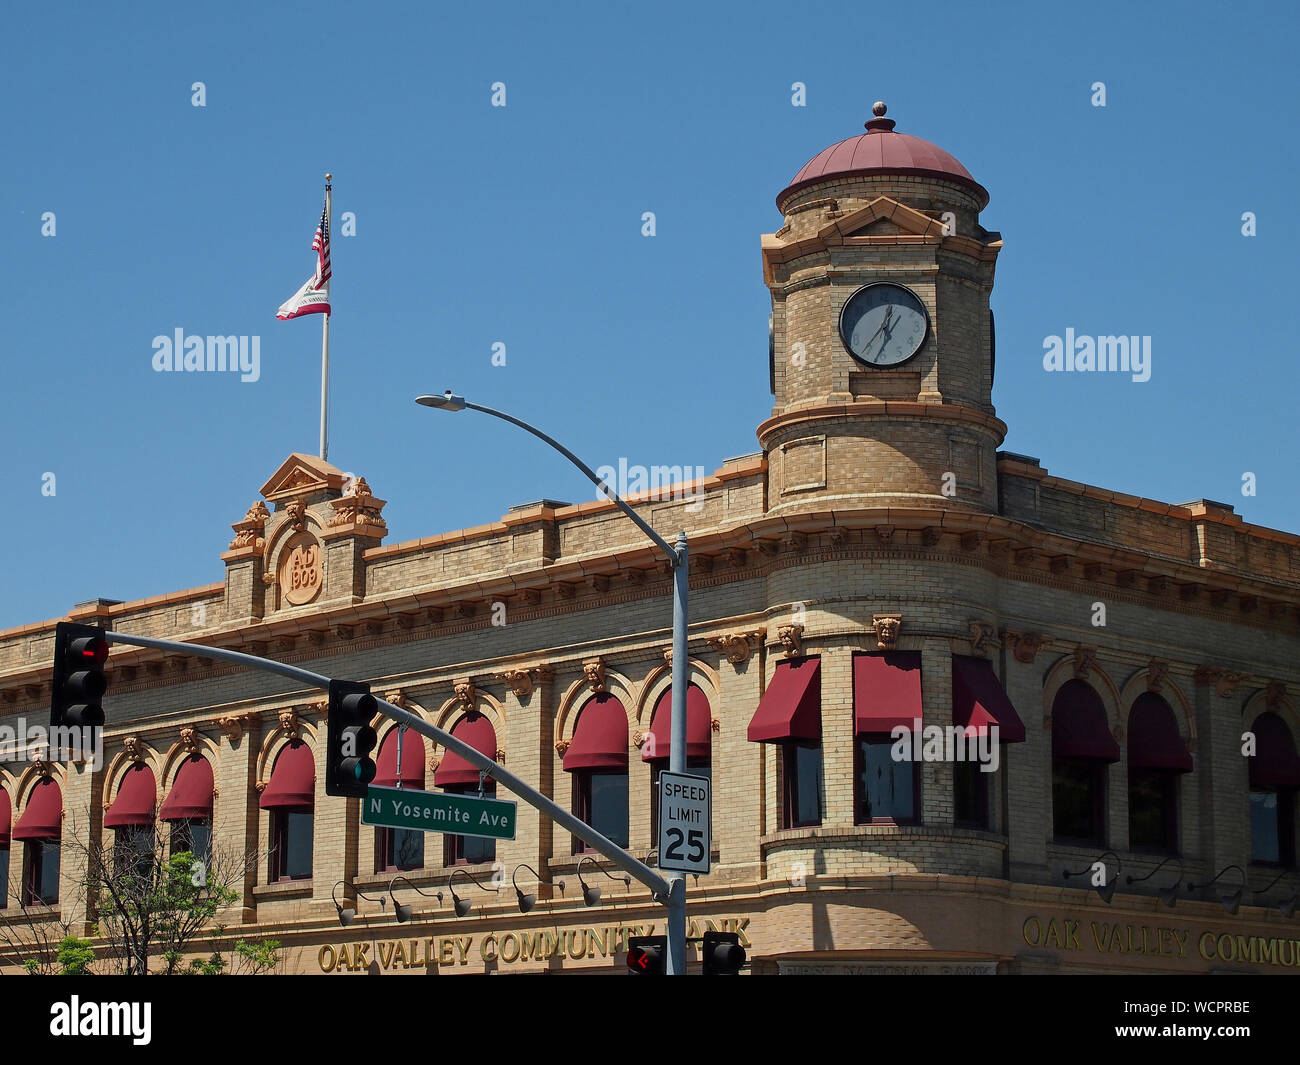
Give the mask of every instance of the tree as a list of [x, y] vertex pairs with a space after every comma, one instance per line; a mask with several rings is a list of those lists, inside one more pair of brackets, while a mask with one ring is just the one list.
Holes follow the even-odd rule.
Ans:
[[[70, 928], [53, 919], [43, 908], [22, 907], [21, 920], [0, 915], [0, 941], [28, 973], [90, 973], [93, 962], [99, 962], [102, 971], [141, 976], [152, 971], [170, 974], [192, 971], [185, 966], [186, 948], [196, 940], [223, 929], [210, 927], [217, 913], [239, 900], [245, 875], [258, 862], [258, 853], [244, 854], [214, 846], [198, 857], [189, 851], [170, 852], [170, 826], [153, 824], [107, 832], [105, 841], [84, 838], [74, 823], [65, 837], [65, 853], [79, 856], [78, 871], [84, 870], [83, 894], [88, 920], [93, 921], [102, 940], [98, 958], [90, 941], [77, 939]], [[278, 964], [278, 943], [249, 944], [242, 940], [233, 948], [230, 972], [265, 972]], [[227, 967], [223, 958], [220, 967], [206, 971], [221, 972]]]

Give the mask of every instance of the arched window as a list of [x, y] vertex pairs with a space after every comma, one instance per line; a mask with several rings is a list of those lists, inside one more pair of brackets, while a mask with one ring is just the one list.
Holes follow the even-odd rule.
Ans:
[[59, 898], [60, 852], [62, 809], [61, 789], [52, 779], [44, 778], [36, 783], [28, 793], [23, 813], [12, 831], [12, 838], [24, 842], [24, 858], [22, 900], [23, 905], [56, 905]]
[[188, 851], [206, 865], [211, 859], [214, 777], [211, 765], [202, 755], [194, 754], [184, 760], [178, 768], [171, 788], [159, 812], [159, 819], [170, 824], [170, 851], [173, 855]]
[[896, 652], [854, 655], [855, 803], [855, 823], [913, 824], [920, 820], [920, 774], [910, 758], [895, 758], [897, 742], [890, 734], [899, 725], [912, 731], [922, 719], [922, 673], [920, 652]]
[[750, 742], [779, 744], [779, 775], [781, 798], [779, 826], [783, 829], [821, 825], [824, 807], [822, 774], [820, 657], [804, 657], [778, 663], [747, 729], [747, 737]]
[[[573, 810], [576, 816], [620, 846], [625, 847], [629, 844], [628, 729], [626, 712], [622, 703], [610, 693], [600, 693], [588, 700], [579, 713], [570, 745], [564, 756], [563, 768], [571, 774]], [[578, 854], [587, 850], [586, 845], [575, 836], [571, 852]]]
[[269, 782], [261, 796], [258, 806], [271, 812], [269, 882], [309, 879], [312, 875], [313, 817], [315, 786], [315, 768], [312, 749], [301, 741], [295, 741], [282, 749], [277, 757]]
[[[389, 729], [381, 745], [376, 763], [377, 771], [373, 785], [418, 790], [425, 790], [425, 748], [422, 736], [408, 728], [401, 737], [401, 763], [399, 775], [398, 756], [399, 727]], [[375, 869], [377, 873], [415, 870], [424, 867], [424, 831], [380, 827], [375, 829]]]
[[1119, 747], [1108, 726], [1106, 712], [1100, 697], [1086, 682], [1072, 678], [1063, 685], [1054, 699], [1052, 710], [1053, 835], [1060, 842], [1104, 846], [1106, 833], [1106, 784], [1108, 765], [1120, 759]]
[[[651, 764], [651, 839], [658, 841], [659, 789], [659, 774], [669, 767], [671, 736], [671, 687], [658, 698], [652, 713], [650, 730], [641, 748], [642, 760]], [[711, 760], [712, 718], [711, 709], [707, 696], [698, 686], [690, 684], [687, 691], [686, 774], [711, 778], [712, 773]]]
[[1251, 727], [1256, 742], [1255, 755], [1248, 759], [1250, 797], [1251, 855], [1253, 861], [1291, 867], [1295, 865], [1295, 811], [1297, 790], [1300, 786], [1300, 762], [1291, 732], [1284, 720], [1274, 712], [1267, 711], [1257, 717]]
[[12, 805], [8, 791], [0, 787], [0, 909], [8, 906], [8, 883], [10, 863], [10, 850], [12, 819]]
[[113, 803], [105, 814], [104, 827], [114, 831], [113, 867], [116, 874], [132, 873], [137, 876], [148, 877], [152, 874], [155, 853], [154, 820], [156, 793], [155, 779], [152, 770], [142, 763], [136, 762], [129, 766], [123, 774]]
[[1178, 803], [1180, 774], [1192, 771], [1192, 758], [1179, 734], [1175, 714], [1167, 702], [1155, 692], [1147, 692], [1137, 697], [1130, 711], [1127, 730], [1128, 758], [1129, 842], [1133, 849], [1149, 849], [1168, 854], [1178, 854]]
[[[435, 786], [447, 793], [478, 796], [480, 771], [458, 754], [447, 750], [435, 773]], [[444, 865], [491, 863], [495, 860], [495, 840], [481, 837], [444, 834]], [[496, 760], [497, 742], [492, 722], [483, 714], [472, 711], [462, 716], [451, 729], [451, 734], [488, 758]], [[495, 781], [484, 780], [483, 798], [495, 798]]]

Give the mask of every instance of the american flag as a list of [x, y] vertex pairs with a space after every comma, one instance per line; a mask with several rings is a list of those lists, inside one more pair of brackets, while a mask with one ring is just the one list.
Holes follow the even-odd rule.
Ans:
[[277, 319], [288, 320], [310, 313], [331, 314], [329, 283], [332, 273], [330, 259], [328, 201], [312, 240], [312, 250], [317, 253], [317, 261], [314, 273], [289, 300], [278, 309]]
[[326, 209], [323, 207], [320, 221], [314, 235], [311, 249], [317, 253], [318, 259], [314, 280], [314, 284], [317, 290], [330, 280], [331, 272], [329, 242], [329, 225]]

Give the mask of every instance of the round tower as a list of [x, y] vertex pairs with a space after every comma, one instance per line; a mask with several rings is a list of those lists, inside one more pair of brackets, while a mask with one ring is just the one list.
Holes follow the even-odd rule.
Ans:
[[756, 432], [769, 462], [769, 511], [782, 512], [839, 506], [997, 509], [995, 454], [1007, 431], [991, 404], [994, 351], [993, 322], [989, 304], [1000, 237], [979, 224], [989, 194], [953, 156], [927, 141], [898, 131], [879, 102], [864, 133], [829, 146], [806, 163], [776, 199], [785, 225], [762, 238], [764, 277], [772, 296], [771, 383], [776, 406]]

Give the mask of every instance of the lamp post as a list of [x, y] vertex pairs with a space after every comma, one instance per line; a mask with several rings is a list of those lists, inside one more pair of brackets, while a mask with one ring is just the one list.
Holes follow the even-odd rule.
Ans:
[[[453, 412], [469, 409], [490, 415], [513, 424], [538, 438], [566, 457], [650, 539], [666, 556], [673, 570], [673, 637], [671, 723], [669, 770], [674, 773], [686, 773], [686, 701], [688, 677], [687, 646], [688, 608], [688, 550], [686, 533], [681, 531], [672, 546], [658, 533], [580, 459], [556, 440], [530, 424], [503, 412], [466, 401], [464, 397], [448, 391], [443, 395], [421, 395], [415, 400], [420, 405]], [[670, 890], [667, 905], [667, 947], [666, 970], [669, 975], [684, 974], [686, 969], [685, 873], [674, 871], [667, 874]]]

